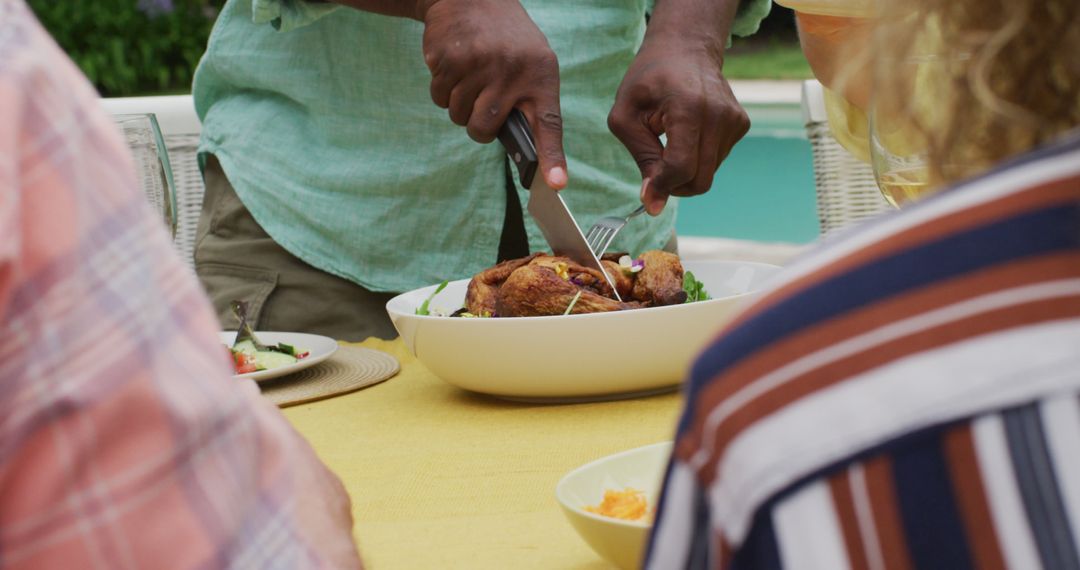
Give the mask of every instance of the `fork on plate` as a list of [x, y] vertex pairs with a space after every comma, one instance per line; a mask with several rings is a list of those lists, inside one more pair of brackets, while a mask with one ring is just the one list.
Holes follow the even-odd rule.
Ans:
[[596, 221], [586, 234], [586, 240], [590, 248], [597, 257], [602, 256], [613, 240], [618, 232], [627, 224], [629, 220], [641, 214], [645, 211], [645, 206], [641, 205], [633, 211], [624, 217], [616, 216], [609, 216], [603, 217]]

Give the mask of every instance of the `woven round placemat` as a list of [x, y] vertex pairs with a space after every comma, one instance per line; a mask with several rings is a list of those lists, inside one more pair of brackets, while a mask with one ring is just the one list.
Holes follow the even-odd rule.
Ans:
[[359, 347], [341, 345], [330, 358], [318, 364], [289, 375], [259, 383], [258, 385], [263, 395], [280, 407], [285, 407], [310, 402], [351, 392], [383, 381], [395, 375], [401, 369], [398, 361], [392, 356], [380, 351]]

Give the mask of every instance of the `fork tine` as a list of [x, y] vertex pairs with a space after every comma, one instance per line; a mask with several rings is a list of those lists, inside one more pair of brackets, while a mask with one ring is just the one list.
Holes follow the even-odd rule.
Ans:
[[[594, 253], [599, 256], [605, 244], [610, 242], [610, 238], [612, 234], [611, 228], [605, 225], [598, 228], [593, 237], [593, 239], [587, 240], [590, 248]], [[591, 235], [594, 232], [590, 232]]]
[[591, 249], [595, 243], [597, 243], [599, 237], [604, 228], [602, 220], [595, 223], [589, 230], [586, 236], [586, 239]]
[[615, 236], [616, 231], [611, 231], [606, 235], [604, 240], [600, 243], [597, 249], [594, 249], [594, 253], [599, 257], [603, 255], [610, 245], [613, 240]]
[[595, 240], [601, 228], [599, 222], [590, 227], [586, 235], [586, 240], [591, 247]]
[[600, 219], [591, 227], [586, 235], [586, 239], [587, 243], [596, 256], [602, 256], [614, 239], [617, 233], [621, 231], [627, 224], [629, 220], [645, 212], [645, 206], [642, 204], [625, 217], [611, 216], [604, 217]]

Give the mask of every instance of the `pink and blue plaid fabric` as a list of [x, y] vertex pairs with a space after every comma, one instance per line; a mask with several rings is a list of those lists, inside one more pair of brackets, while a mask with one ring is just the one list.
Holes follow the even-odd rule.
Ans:
[[132, 162], [116, 126], [101, 109], [94, 90], [53, 42], [21, 1], [0, 0], [0, 568], [119, 568], [316, 567], [328, 564], [304, 537], [299, 504], [313, 499], [296, 494], [301, 472], [321, 471], [311, 450], [273, 406], [261, 398], [253, 382], [232, 380], [228, 357], [217, 339], [215, 318], [195, 278], [173, 251], [165, 229], [137, 187]]

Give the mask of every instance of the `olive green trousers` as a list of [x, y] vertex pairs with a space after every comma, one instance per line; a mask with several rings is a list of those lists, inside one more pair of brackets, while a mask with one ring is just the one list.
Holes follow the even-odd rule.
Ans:
[[[209, 155], [204, 171], [205, 195], [196, 235], [194, 258], [196, 272], [211, 300], [224, 330], [235, 330], [239, 322], [230, 309], [231, 300], [247, 301], [249, 321], [256, 330], [302, 332], [324, 335], [338, 340], [359, 341], [371, 336], [388, 339], [398, 336], [384, 306], [396, 293], [373, 292], [357, 284], [309, 265], [283, 248], [266, 233], [239, 199], [217, 160]], [[521, 205], [513, 188], [508, 164], [507, 207], [496, 261], [523, 257], [529, 254]], [[677, 242], [674, 235], [664, 249], [676, 252]]]

